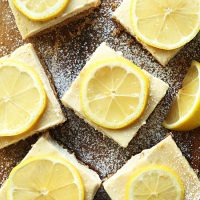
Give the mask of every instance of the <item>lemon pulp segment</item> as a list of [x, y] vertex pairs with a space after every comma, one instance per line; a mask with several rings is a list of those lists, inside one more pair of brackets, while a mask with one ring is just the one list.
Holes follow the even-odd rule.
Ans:
[[77, 169], [66, 160], [56, 157], [34, 157], [36, 158], [29, 159], [21, 163], [16, 167], [12, 171], [9, 177], [8, 182], [7, 194], [8, 200], [84, 200], [84, 187], [81, 178]]
[[184, 200], [184, 186], [180, 178], [174, 171], [169, 168], [165, 166], [157, 165], [152, 165], [142, 168], [132, 175], [127, 185], [126, 186], [126, 200], [169, 200], [167, 199], [174, 200]]
[[16, 8], [23, 14], [30, 19], [36, 21], [44, 21], [49, 20], [57, 16], [62, 13], [68, 4], [69, 2], [69, 0], [13, 0], [13, 2]]
[[116, 58], [116, 59], [107, 60], [103, 60], [95, 63], [87, 68], [81, 75], [81, 83], [80, 96], [81, 108], [83, 109], [84, 113], [89, 120], [97, 124], [102, 127], [113, 129], [117, 129], [125, 127], [139, 118], [144, 111], [146, 106], [148, 97], [149, 89], [149, 80], [146, 74], [142, 70], [132, 63], [125, 59]]
[[47, 101], [46, 94], [42, 82], [38, 76], [30, 67], [23, 63], [18, 62], [13, 60], [5, 60], [0, 62], [0, 122], [0, 136], [12, 136], [20, 134], [25, 132], [31, 129], [39, 119], [43, 113], [45, 109]]
[[165, 127], [172, 130], [183, 131], [191, 130], [200, 126], [200, 63], [193, 61], [192, 65], [189, 70], [183, 82], [182, 86], [173, 102], [167, 117], [166, 118], [163, 124]]
[[133, 28], [136, 35], [141, 41], [151, 46], [161, 49], [169, 50], [176, 49], [186, 44], [196, 36], [199, 31], [200, 27], [200, 1], [198, 0], [151, 0], [132, 0], [131, 10], [130, 14]]

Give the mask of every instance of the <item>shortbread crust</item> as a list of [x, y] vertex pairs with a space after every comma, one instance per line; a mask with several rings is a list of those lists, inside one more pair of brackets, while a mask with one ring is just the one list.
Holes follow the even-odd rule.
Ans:
[[185, 196], [185, 200], [199, 200], [200, 194], [200, 182], [197, 176], [179, 149], [174, 141], [170, 135], [168, 137], [150, 149], [145, 150], [138, 154], [134, 156], [120, 169], [111, 177], [106, 180], [103, 184], [106, 191], [112, 200], [120, 200], [125, 199], [125, 187], [127, 182], [132, 174], [137, 170], [150, 164], [155, 164], [168, 166], [172, 169], [179, 175], [182, 180], [184, 184], [186, 193]]
[[[23, 161], [37, 156], [58, 156], [62, 157], [71, 163], [79, 172], [81, 176], [84, 185], [85, 191], [85, 200], [93, 200], [94, 197], [97, 191], [101, 184], [101, 181], [97, 173], [90, 169], [85, 165], [80, 163], [73, 154], [71, 154], [65, 149], [59, 146], [56, 142], [52, 140], [48, 134], [46, 134], [46, 135], [42, 137], [34, 144], [32, 148], [23, 160]], [[7, 181], [0, 190], [0, 199], [3, 200], [7, 200], [6, 195]]]
[[[129, 12], [130, 14], [131, 1], [133, 0], [123, 0], [123, 1], [119, 7], [114, 12], [112, 17], [125, 28], [127, 32], [131, 34], [132, 36], [136, 37], [132, 27], [132, 25], [130, 16]], [[173, 50], [164, 50], [153, 47], [146, 44], [142, 42], [137, 38], [136, 38], [144, 47], [146, 49], [151, 53], [160, 64], [164, 66], [167, 65], [170, 60], [179, 52], [181, 48], [180, 48]]]
[[17, 49], [10, 55], [0, 58], [0, 61], [7, 58], [23, 62], [27, 64], [35, 70], [40, 77], [41, 80], [44, 86], [47, 96], [48, 100], [47, 107], [44, 112], [44, 113], [37, 123], [33, 128], [33, 130], [16, 136], [6, 137], [0, 137], [0, 149], [10, 145], [28, 137], [38, 132], [40, 132], [65, 122], [65, 118], [63, 114], [59, 103], [54, 93], [50, 83], [44, 69], [41, 64], [37, 55], [32, 45], [33, 44], [27, 44], [23, 46], [22, 46]]
[[33, 21], [29, 19], [18, 11], [12, 1], [14, 0], [8, 0], [13, 14], [14, 15], [17, 26], [21, 34], [23, 39], [25, 39], [34, 35], [42, 31], [61, 23], [62, 22], [70, 18], [72, 18], [82, 13], [98, 6], [101, 2], [100, 0], [70, 0], [70, 1], [64, 12], [60, 15], [51, 20], [44, 22], [39, 22]]
[[[167, 90], [169, 86], [166, 83], [159, 79], [154, 77], [151, 75], [146, 71], [144, 71], [148, 76], [150, 80], [150, 93], [148, 101], [148, 104], [145, 111], [138, 121], [135, 123], [125, 128], [117, 130], [106, 129], [95, 124], [84, 117], [84, 114], [80, 106], [80, 99], [79, 95], [80, 91], [80, 75], [75, 79], [71, 86], [66, 92], [62, 98], [62, 102], [65, 106], [70, 108], [73, 109], [78, 116], [83, 119], [97, 130], [101, 132], [105, 135], [109, 137], [119, 144], [119, 145], [123, 147], [127, 147], [129, 143], [132, 139], [137, 133], [137, 132], [146, 121], [149, 116], [153, 111], [157, 105], [165, 95]], [[82, 73], [84, 73], [84, 69], [86, 69], [90, 64], [95, 63], [99, 60], [105, 59], [118, 58], [122, 57], [121, 54], [116, 52], [110, 48], [104, 43], [102, 43], [97, 49], [94, 53], [81, 72]]]

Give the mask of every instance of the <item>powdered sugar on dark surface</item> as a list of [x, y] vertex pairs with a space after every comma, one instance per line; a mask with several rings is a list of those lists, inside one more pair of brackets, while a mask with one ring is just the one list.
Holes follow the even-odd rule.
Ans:
[[[181, 86], [181, 82], [192, 60], [200, 61], [200, 37], [199, 35], [191, 42], [165, 67], [160, 66], [149, 53], [134, 39], [128, 34], [122, 31], [111, 19], [112, 12], [120, 2], [119, 0], [103, 0], [102, 5], [87, 17], [59, 28], [43, 35], [32, 38], [28, 41], [33, 43], [39, 56], [43, 60], [52, 76], [59, 98], [60, 98], [76, 77], [90, 56], [101, 43], [105, 42], [111, 47], [117, 51], [121, 51], [125, 57], [131, 60], [136, 64], [169, 84], [170, 88], [167, 94], [157, 107], [144, 126], [139, 131], [138, 135], [134, 138], [125, 150], [111, 140], [103, 137], [103, 135], [95, 130], [74, 114], [71, 110], [62, 108], [68, 120], [65, 124], [51, 131], [51, 136], [66, 148], [75, 153], [80, 160], [96, 171], [100, 176], [103, 179], [110, 174], [115, 173], [131, 156], [140, 152], [144, 149], [149, 148], [161, 141], [170, 132], [163, 128], [161, 124], [169, 108], [172, 99]], [[18, 47], [23, 44], [6, 1], [0, 0], [0, 56], [6, 55]], [[34, 136], [17, 144], [0, 151], [0, 184], [6, 179], [11, 169], [24, 157], [31, 147], [31, 144], [35, 143], [38, 136]], [[200, 129], [194, 131], [184, 133], [172, 132], [174, 138], [181, 150], [197, 173], [200, 171]], [[101, 188], [96, 196], [95, 200], [105, 200], [110, 199]]]

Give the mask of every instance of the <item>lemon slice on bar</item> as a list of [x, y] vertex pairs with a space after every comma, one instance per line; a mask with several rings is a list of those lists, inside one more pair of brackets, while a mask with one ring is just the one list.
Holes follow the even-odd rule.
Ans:
[[31, 129], [33, 125], [37, 122], [44, 111], [47, 103], [46, 93], [39, 77], [30, 67], [23, 63], [18, 62], [13, 60], [4, 60], [0, 62], [0, 123], [0, 136], [12, 136], [20, 134], [25, 132]]
[[132, 0], [131, 11], [131, 17], [133, 29], [137, 37], [143, 42], [151, 46], [161, 49], [170, 50], [178, 48], [184, 45], [190, 41], [196, 36], [199, 31], [200, 27], [200, 0], [139, 0]]
[[149, 89], [149, 80], [146, 74], [138, 67], [129, 61], [125, 59], [116, 58], [116, 59], [107, 60], [103, 60], [95, 63], [88, 67], [81, 75], [81, 82], [80, 97], [81, 107], [83, 110], [86, 117], [91, 121], [99, 125], [99, 126], [111, 129], [117, 129], [125, 127], [138, 119], [144, 111], [146, 107], [148, 97]]
[[180, 178], [174, 171], [169, 168], [165, 166], [155, 165], [151, 166], [149, 166], [142, 168], [138, 171], [132, 175], [127, 185], [126, 186], [126, 200], [162, 200], [166, 199], [175, 200], [184, 200], [184, 186]]
[[54, 200], [52, 199], [59, 200], [84, 200], [84, 187], [80, 176], [77, 170], [72, 164], [65, 160], [61, 158], [53, 157], [34, 157], [36, 158], [29, 159], [21, 163], [13, 169], [9, 177], [8, 182], [7, 194], [8, 200]]
[[62, 13], [67, 6], [69, 2], [69, 0], [27, 0], [12, 0], [16, 8], [24, 15], [28, 18], [34, 21], [44, 21], [49, 20], [57, 16]]
[[187, 74], [183, 82], [182, 88], [179, 91], [177, 96], [173, 102], [167, 117], [166, 118], [163, 124], [166, 128], [173, 130], [181, 131], [185, 131], [194, 129], [200, 126], [200, 63], [193, 61], [192, 65]]

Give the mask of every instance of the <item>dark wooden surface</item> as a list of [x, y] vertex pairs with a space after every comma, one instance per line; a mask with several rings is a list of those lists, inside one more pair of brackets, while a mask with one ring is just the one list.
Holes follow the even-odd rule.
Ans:
[[[149, 148], [161, 141], [170, 132], [163, 128], [161, 124], [169, 108], [172, 99], [181, 85], [181, 81], [185, 75], [190, 64], [193, 59], [200, 61], [200, 37], [198, 36], [191, 42], [165, 67], [160, 66], [146, 50], [133, 38], [124, 32], [120, 31], [117, 26], [111, 19], [112, 12], [119, 4], [120, 0], [103, 0], [101, 6], [87, 17], [42, 35], [32, 38], [27, 41], [22, 40], [14, 22], [13, 17], [6, 0], [0, 0], [0, 56], [6, 55], [24, 43], [29, 42], [33, 43], [39, 56], [46, 65], [54, 80], [56, 89], [60, 98], [84, 65], [91, 54], [101, 42], [106, 41], [113, 49], [122, 51], [125, 56], [154, 75], [169, 83], [170, 88], [166, 96], [158, 106], [148, 120], [146, 125], [142, 127], [137, 135], [126, 149], [121, 148], [111, 140], [107, 138], [103, 138], [102, 134], [96, 131], [81, 120], [70, 110], [62, 108], [68, 120], [65, 124], [51, 131], [51, 136], [66, 148], [75, 153], [78, 158], [97, 172], [102, 179], [115, 172], [132, 156], [144, 149]], [[0, 185], [5, 181], [11, 169], [24, 157], [31, 147], [31, 145], [37, 141], [38, 136], [34, 136], [0, 151]], [[174, 139], [191, 165], [200, 177], [200, 128], [193, 131], [182, 133], [176, 132], [172, 132]], [[101, 187], [94, 200], [108, 200], [109, 198]]]

